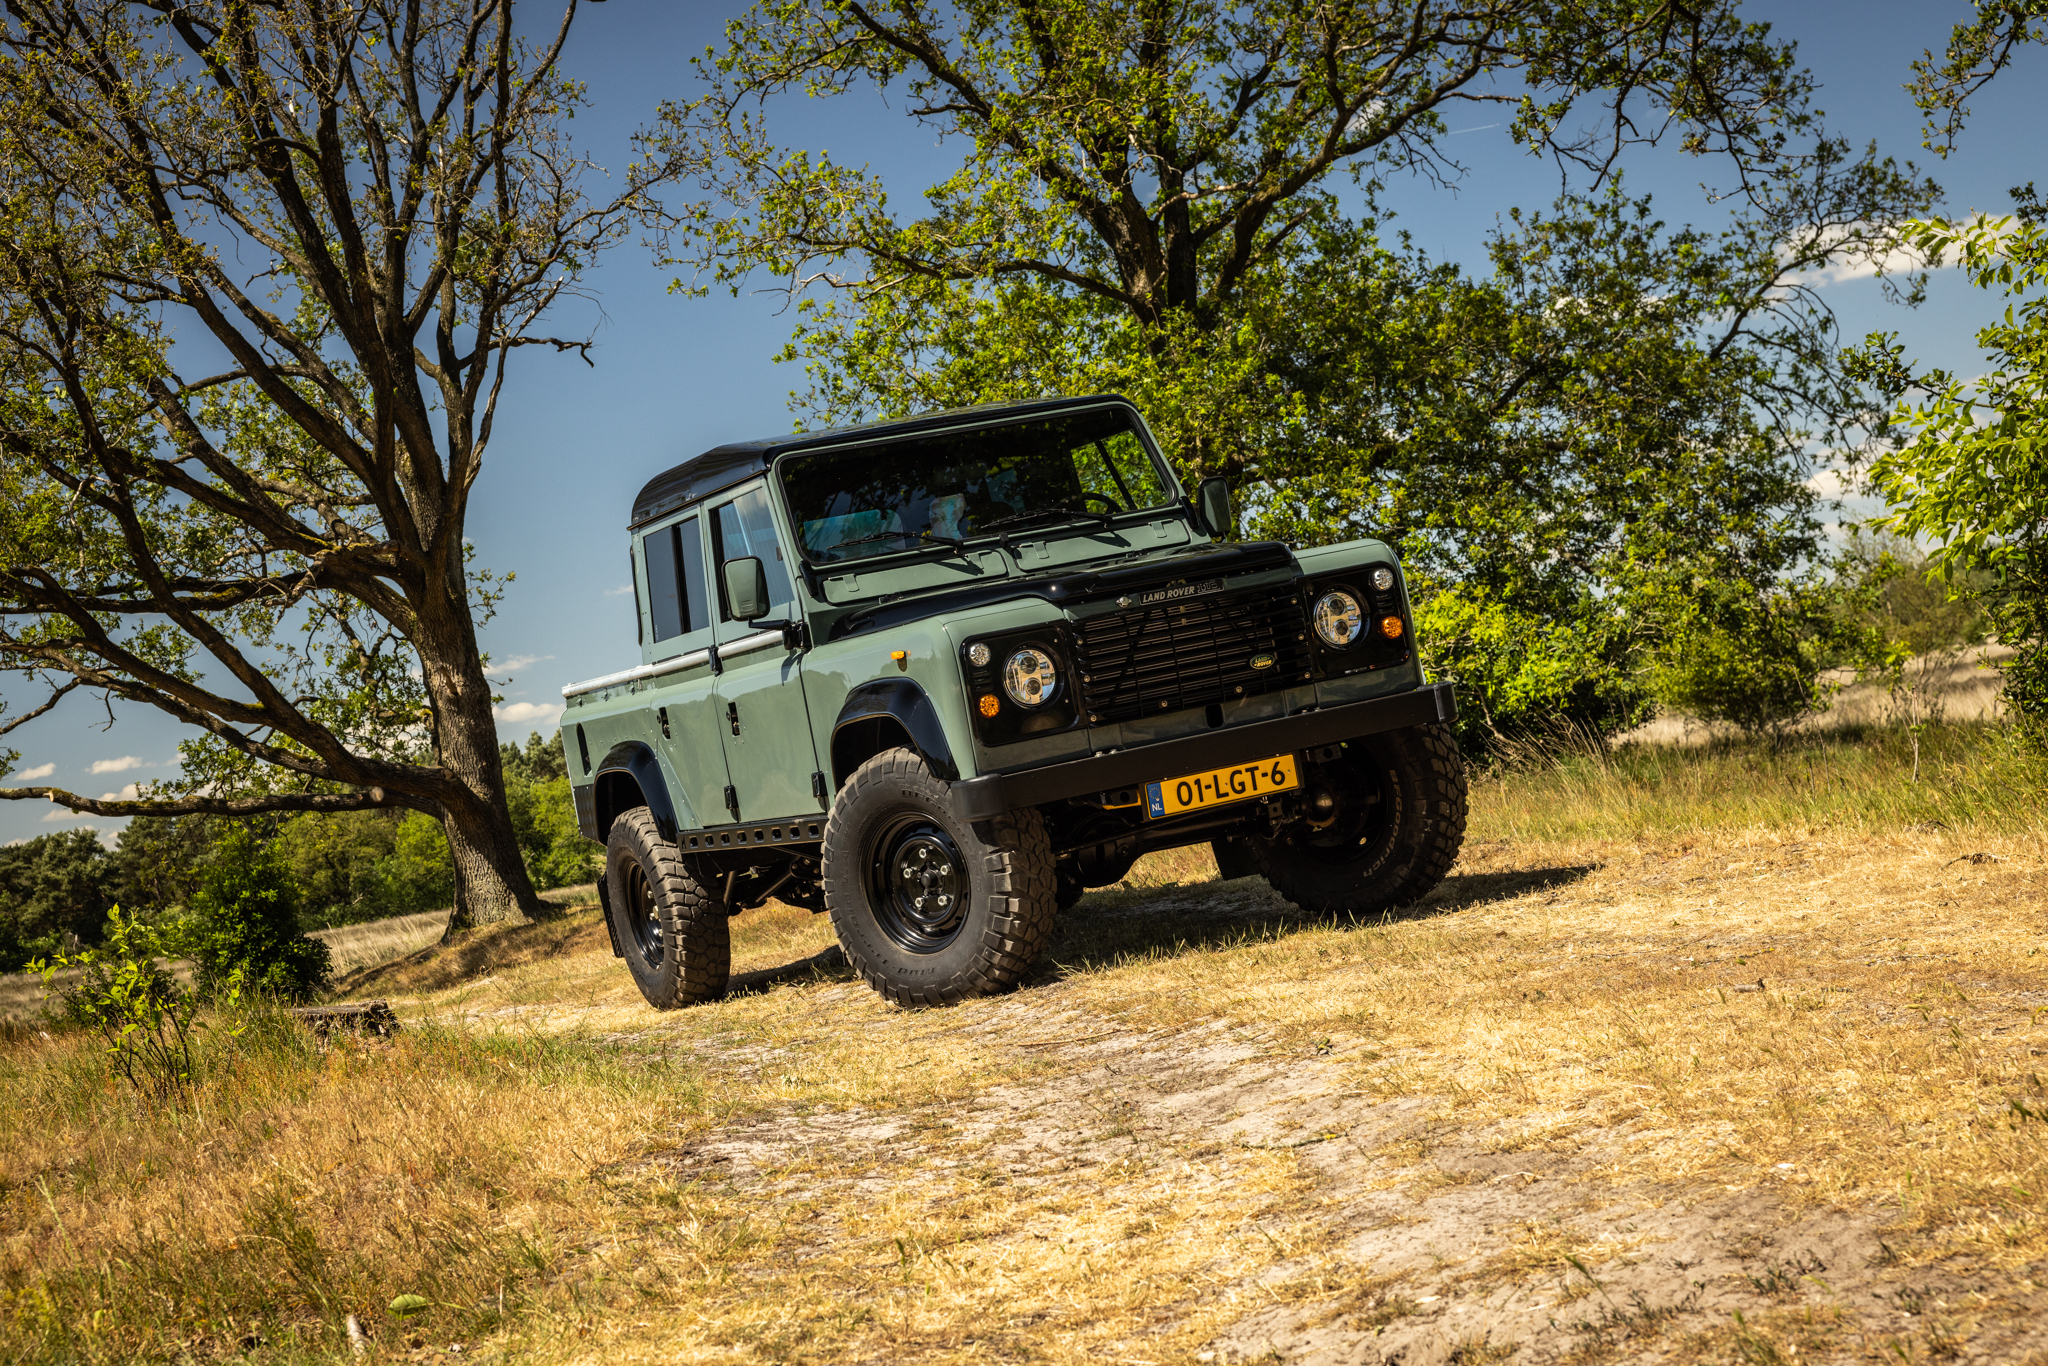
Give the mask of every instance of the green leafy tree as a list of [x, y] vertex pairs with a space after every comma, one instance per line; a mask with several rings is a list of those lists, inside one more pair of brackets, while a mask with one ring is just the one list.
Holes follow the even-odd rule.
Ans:
[[584, 92], [558, 68], [576, 0], [536, 27], [516, 21], [510, 0], [19, 0], [0, 19], [0, 665], [43, 700], [0, 726], [20, 727], [80, 687], [159, 710], [191, 729], [179, 777], [130, 800], [100, 799], [38, 784], [9, 787], [0, 796], [119, 816], [407, 810], [441, 823], [454, 872], [455, 927], [543, 911], [512, 830], [478, 628], [501, 585], [468, 562], [465, 522], [513, 352], [532, 346], [584, 353], [588, 342], [549, 334], [544, 320], [596, 254], [628, 232], [641, 181], [598, 203], [580, 190], [588, 165], [566, 136]]
[[115, 904], [119, 866], [91, 831], [66, 831], [0, 848], [0, 971], [18, 971], [32, 959], [66, 952], [99, 942], [108, 910]]
[[[809, 367], [800, 408], [829, 421], [1057, 392], [1117, 390], [1139, 402], [1186, 477], [1235, 476], [1251, 532], [1309, 544], [1373, 533], [1397, 543], [1447, 630], [1432, 662], [1491, 692], [1467, 724], [1511, 730], [1566, 700], [1576, 721], [1604, 730], [1628, 723], [1649, 703], [1641, 669], [1665, 583], [1702, 575], [1765, 584], [1811, 561], [1820, 545], [1808, 450], [1840, 438], [1869, 402], [1838, 361], [1834, 326], [1807, 273], [1895, 246], [1892, 223], [1931, 204], [1936, 189], [1913, 171], [1824, 135], [1793, 51], [1721, 3], [1686, 11], [1552, 0], [1330, 8], [1281, 3], [864, 5], [837, 0], [773, 0], [729, 25], [725, 47], [700, 65], [706, 93], [665, 107], [646, 144], [660, 165], [710, 191], [662, 222], [685, 289], [778, 278], [796, 303], [788, 357]], [[1507, 215], [1478, 277], [1382, 235], [1391, 175], [1449, 181], [1451, 122], [1498, 108], [1527, 149], [1554, 157], [1578, 182], [1549, 212]], [[872, 171], [778, 143], [771, 124], [782, 102], [858, 92], [900, 95], [911, 120], [962, 149], [962, 167], [901, 211]], [[1632, 147], [1667, 139], [1728, 169], [1739, 211], [1723, 230], [1669, 229], [1617, 177]], [[1552, 658], [1526, 668], [1505, 641], [1570, 621], [1577, 629]], [[1598, 133], [1567, 133], [1596, 110]]]
[[[1879, 528], [1932, 543], [1934, 567], [1948, 582], [1982, 604], [1990, 628], [2017, 653], [2003, 668], [2005, 702], [2034, 735], [2048, 734], [2048, 211], [2030, 183], [2012, 190], [2018, 212], [2002, 218], [1930, 219], [1910, 225], [1909, 238], [1928, 254], [1953, 254], [1975, 287], [2002, 297], [2004, 309], [1975, 339], [1990, 360], [1990, 371], [1971, 380], [1937, 368], [1917, 370], [1894, 334], [1873, 334], [1859, 359], [1865, 370], [1902, 401], [1895, 417], [1904, 437], [1873, 459], [1869, 478], [1891, 507]], [[1928, 117], [1927, 144], [1946, 156], [1966, 121], [1968, 98], [2007, 67], [2024, 46], [2048, 41], [2048, 7], [2036, 0], [1980, 0], [1974, 20], [1955, 26], [1945, 55], [1915, 63], [1914, 95]]]
[[245, 823], [235, 822], [223, 825], [178, 937], [179, 946], [197, 963], [202, 995], [244, 990], [287, 1000], [303, 999], [328, 981], [330, 962], [329, 946], [299, 932], [297, 894], [277, 841], [263, 839]]

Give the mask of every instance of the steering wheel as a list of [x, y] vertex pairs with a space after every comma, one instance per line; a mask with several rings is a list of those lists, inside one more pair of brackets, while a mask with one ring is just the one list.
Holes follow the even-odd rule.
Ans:
[[1114, 500], [1104, 495], [1093, 493], [1083, 493], [1082, 498], [1084, 506], [1092, 502], [1103, 504], [1111, 514], [1120, 513], [1125, 510]]

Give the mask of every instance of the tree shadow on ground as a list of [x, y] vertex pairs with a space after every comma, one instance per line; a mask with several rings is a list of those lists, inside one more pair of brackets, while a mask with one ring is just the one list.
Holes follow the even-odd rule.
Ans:
[[555, 920], [485, 927], [462, 935], [452, 942], [437, 942], [398, 959], [356, 970], [336, 979], [329, 994], [336, 997], [360, 996], [377, 991], [422, 992], [440, 989], [527, 964], [599, 950], [610, 953], [610, 942], [601, 917], [594, 906], [570, 910]]
[[1346, 913], [1306, 911], [1276, 894], [1261, 877], [1136, 889], [1113, 889], [1092, 893], [1063, 915], [1053, 942], [1033, 980], [1048, 981], [1096, 970], [1130, 958], [1168, 958], [1316, 929], [1354, 929], [1441, 917], [1476, 906], [1576, 883], [1595, 871], [1597, 864], [1575, 864], [1451, 875], [1419, 902], [1365, 918]]

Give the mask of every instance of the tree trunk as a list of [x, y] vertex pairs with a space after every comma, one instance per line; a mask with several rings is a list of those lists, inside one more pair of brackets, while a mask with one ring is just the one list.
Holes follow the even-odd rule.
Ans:
[[560, 912], [539, 899], [522, 859], [508, 809], [490, 689], [466, 619], [466, 602], [442, 631], [425, 622], [415, 638], [427, 691], [434, 704], [434, 728], [438, 762], [451, 781], [442, 799], [444, 825], [455, 875], [455, 904], [447, 928], [447, 935], [493, 923], [552, 917]]
[[487, 924], [549, 918], [560, 913], [538, 898], [521, 856], [509, 815], [502, 805], [478, 801], [447, 803], [444, 822], [455, 879], [455, 904], [444, 937]]

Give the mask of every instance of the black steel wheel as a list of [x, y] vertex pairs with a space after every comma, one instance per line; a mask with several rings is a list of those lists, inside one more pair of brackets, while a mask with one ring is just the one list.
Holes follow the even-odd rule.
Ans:
[[673, 843], [663, 837], [646, 807], [624, 811], [614, 823], [607, 843], [606, 874], [613, 932], [633, 979], [650, 1006], [667, 1010], [724, 996], [731, 971], [728, 907], [694, 878]]
[[822, 858], [824, 900], [836, 933], [849, 960], [876, 991], [899, 1005], [939, 1005], [1007, 990], [1021, 980], [1049, 942], [1057, 910], [1054, 860], [1043, 820], [1035, 810], [1016, 811], [972, 824], [957, 817], [950, 806], [948, 789], [910, 749], [893, 749], [876, 756], [856, 770], [836, 796], [824, 832]]
[[1327, 812], [1323, 821], [1299, 821], [1273, 838], [1248, 836], [1242, 841], [1271, 887], [1305, 910], [1374, 914], [1421, 899], [1443, 879], [1462, 847], [1467, 815], [1467, 778], [1455, 739], [1445, 726], [1431, 724], [1350, 742], [1339, 759], [1311, 770], [1310, 801]]
[[875, 840], [869, 862], [869, 899], [881, 928], [898, 945], [911, 953], [930, 954], [951, 945], [965, 926], [969, 875], [957, 843], [941, 825], [912, 812], [887, 825]]

